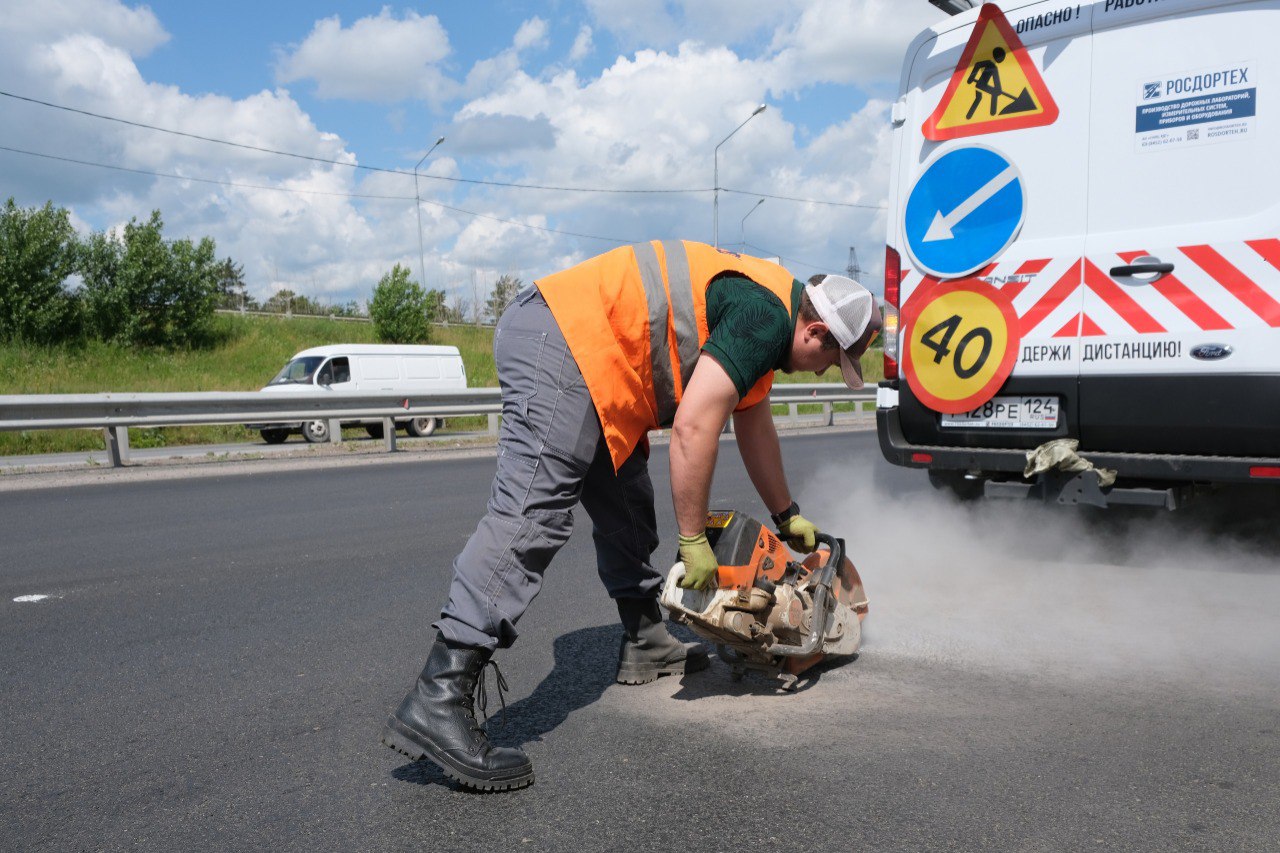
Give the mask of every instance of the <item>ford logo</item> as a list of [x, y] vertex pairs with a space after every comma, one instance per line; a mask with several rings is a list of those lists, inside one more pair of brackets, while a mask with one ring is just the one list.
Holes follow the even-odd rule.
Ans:
[[1190, 351], [1191, 356], [1199, 360], [1219, 360], [1228, 357], [1233, 353], [1233, 349], [1230, 345], [1220, 344], [1204, 344], [1193, 347]]

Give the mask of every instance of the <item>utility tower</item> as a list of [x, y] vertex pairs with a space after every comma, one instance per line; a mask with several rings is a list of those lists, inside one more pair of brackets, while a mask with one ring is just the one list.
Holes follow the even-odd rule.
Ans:
[[846, 269], [847, 276], [855, 281], [861, 282], [861, 278], [863, 271], [858, 262], [855, 246], [849, 246], [849, 256], [848, 265]]

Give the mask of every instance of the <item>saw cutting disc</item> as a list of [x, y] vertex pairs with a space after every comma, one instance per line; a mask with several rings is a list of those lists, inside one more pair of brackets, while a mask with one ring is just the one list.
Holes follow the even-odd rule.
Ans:
[[[859, 573], [848, 558], [844, 556], [837, 570], [837, 582], [834, 589], [836, 600], [858, 614], [859, 621], [865, 618], [868, 608], [868, 600]], [[801, 564], [811, 573], [825, 565], [831, 552], [825, 548], [819, 548], [805, 557]]]

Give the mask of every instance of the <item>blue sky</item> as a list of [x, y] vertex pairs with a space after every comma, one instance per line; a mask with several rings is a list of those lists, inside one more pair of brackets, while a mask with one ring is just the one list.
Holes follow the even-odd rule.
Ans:
[[[146, 124], [329, 160], [408, 172], [438, 135], [447, 136], [424, 166], [421, 187], [424, 252], [419, 256], [413, 177], [246, 151], [0, 98], [0, 146], [196, 180], [177, 180], [0, 152], [0, 178], [21, 203], [66, 205], [81, 229], [110, 228], [159, 208], [171, 236], [214, 236], [222, 253], [244, 264], [251, 291], [260, 297], [284, 287], [329, 301], [365, 300], [381, 273], [401, 262], [458, 301], [480, 301], [496, 276], [508, 272], [529, 280], [629, 240], [676, 237], [712, 241], [712, 148], [761, 102], [770, 106], [721, 148], [721, 186], [756, 193], [813, 200], [807, 203], [771, 198], [741, 224], [756, 195], [721, 193], [720, 243], [746, 242], [748, 252], [779, 255], [799, 277], [843, 268], [851, 244], [874, 276], [882, 253], [888, 103], [894, 96], [903, 50], [917, 31], [943, 17], [923, 0], [556, 0], [539, 3], [226, 2], [206, 4], [160, 0], [144, 6], [115, 0], [48, 0], [0, 14], [0, 90]], [[466, 180], [634, 191], [625, 194], [552, 191], [484, 186]], [[634, 190], [690, 190], [656, 195]]]

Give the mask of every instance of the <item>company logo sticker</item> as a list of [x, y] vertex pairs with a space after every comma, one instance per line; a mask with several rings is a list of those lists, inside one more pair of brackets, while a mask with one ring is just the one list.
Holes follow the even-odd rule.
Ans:
[[941, 100], [922, 128], [926, 139], [940, 141], [995, 132], [1048, 125], [1057, 120], [1059, 110], [1040, 74], [1015, 32], [997, 6], [989, 3], [982, 7], [970, 38]]
[[1258, 95], [1256, 83], [1257, 68], [1254, 63], [1242, 60], [1190, 71], [1167, 74], [1160, 80], [1142, 84], [1136, 108], [1135, 128], [1137, 151], [1159, 150], [1187, 145], [1234, 141], [1255, 137]]
[[933, 410], [946, 414], [957, 414], [973, 410], [993, 397], [1012, 372], [1021, 342], [1019, 321], [1011, 300], [989, 284], [978, 279], [966, 279], [941, 283], [908, 305], [903, 313], [907, 332], [903, 367], [909, 386], [918, 399]]

